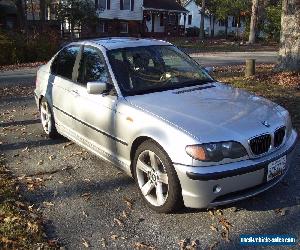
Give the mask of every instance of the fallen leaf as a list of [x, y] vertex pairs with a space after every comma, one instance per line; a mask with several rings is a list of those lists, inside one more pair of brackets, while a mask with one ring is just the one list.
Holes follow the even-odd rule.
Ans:
[[91, 197], [91, 193], [87, 192], [89, 193], [85, 193], [80, 196], [84, 198], [87, 200], [89, 200]]
[[222, 217], [219, 221], [219, 222], [225, 229], [229, 231], [229, 228], [232, 227], [232, 224], [228, 222], [228, 220], [226, 218]]
[[215, 242], [211, 245], [209, 246], [209, 250], [213, 250], [217, 248], [220, 243], [221, 242], [217, 241]]
[[208, 212], [211, 217], [214, 217], [214, 214], [212, 210], [209, 210]]
[[283, 216], [287, 214], [288, 210], [289, 209], [283, 208], [279, 208], [274, 210], [277, 215]]
[[212, 225], [211, 224], [210, 229], [213, 231], [218, 232], [218, 228], [216, 226]]
[[127, 215], [126, 211], [123, 211], [122, 213], [122, 217], [126, 219], [127, 219], [128, 216]]
[[101, 240], [101, 244], [103, 248], [106, 248], [107, 247], [107, 243], [105, 239], [103, 237]]
[[190, 243], [190, 239], [182, 239], [184, 240], [180, 240], [178, 243], [179, 246], [181, 250], [186, 249], [187, 245]]
[[24, 208], [25, 206], [25, 204], [19, 201], [16, 201], [15, 204], [19, 207]]
[[72, 142], [70, 142], [68, 143], [64, 145], [63, 144], [63, 149], [68, 148], [66, 147], [70, 147], [68, 146], [75, 144]]
[[227, 230], [223, 231], [222, 230], [221, 235], [222, 239], [227, 242], [230, 242], [229, 235], [229, 231]]
[[116, 240], [118, 237], [118, 235], [111, 235], [111, 239], [114, 240]]
[[37, 163], [37, 165], [41, 165], [45, 162], [42, 160], [41, 160]]
[[39, 231], [39, 227], [37, 223], [33, 223], [29, 221], [27, 224], [27, 226], [28, 230], [32, 232], [33, 233], [35, 233]]
[[223, 212], [219, 209], [217, 209], [216, 212], [217, 215], [222, 216], [223, 214]]
[[129, 198], [125, 197], [124, 198], [123, 197], [124, 201], [130, 210], [132, 210], [133, 203]]
[[148, 244], [142, 243], [144, 242], [136, 242], [133, 244], [133, 248], [136, 249], [144, 249], [151, 250], [155, 249], [154, 247]]
[[82, 239], [82, 243], [86, 248], [90, 248], [88, 247], [90, 246], [88, 241], [86, 241], [83, 237]]
[[54, 203], [50, 202], [43, 202], [43, 204], [44, 206], [49, 207], [54, 206]]
[[50, 155], [49, 158], [50, 161], [54, 160], [56, 157], [54, 155]]
[[123, 226], [124, 224], [120, 219], [114, 218], [114, 222], [118, 224], [118, 226]]

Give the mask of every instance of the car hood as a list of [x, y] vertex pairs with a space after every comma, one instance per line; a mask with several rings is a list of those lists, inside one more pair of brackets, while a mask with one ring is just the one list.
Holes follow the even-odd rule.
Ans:
[[[164, 120], [190, 133], [201, 141], [206, 142], [210, 141], [235, 140], [249, 138], [262, 133], [273, 131], [284, 123], [284, 118], [278, 110], [278, 105], [264, 98], [253, 95], [243, 90], [234, 88], [228, 85], [214, 82], [204, 85], [180, 89], [126, 97], [130, 104]], [[265, 121], [269, 124], [267, 126], [262, 123]]]

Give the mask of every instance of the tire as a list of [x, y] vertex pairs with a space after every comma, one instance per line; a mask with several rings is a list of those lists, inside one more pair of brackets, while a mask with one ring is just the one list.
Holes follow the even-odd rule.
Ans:
[[150, 208], [159, 213], [169, 213], [174, 212], [181, 208], [183, 204], [182, 200], [181, 187], [176, 172], [170, 159], [161, 146], [157, 143], [151, 140], [147, 140], [138, 147], [134, 157], [133, 166], [134, 177], [143, 199]]
[[54, 116], [51, 108], [45, 97], [43, 97], [40, 103], [40, 116], [42, 124], [43, 129], [46, 134], [47, 134], [49, 138], [54, 139], [59, 137], [59, 135], [56, 129], [55, 124]]

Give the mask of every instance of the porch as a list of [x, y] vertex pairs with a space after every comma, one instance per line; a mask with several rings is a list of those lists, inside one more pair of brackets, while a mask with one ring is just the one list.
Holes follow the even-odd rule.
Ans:
[[144, 10], [143, 13], [142, 29], [143, 33], [142, 35], [146, 37], [152, 37], [173, 36], [184, 36], [185, 30], [185, 25], [180, 25], [180, 21], [181, 15], [185, 15], [185, 13], [168, 11], [150, 10]]
[[144, 0], [143, 10], [142, 31], [143, 31], [142, 35], [146, 37], [149, 36], [153, 37], [172, 36], [183, 36], [185, 31], [185, 24], [180, 26], [180, 20], [182, 15], [184, 16], [189, 12], [185, 8], [180, 5], [177, 1], [173, 0]]

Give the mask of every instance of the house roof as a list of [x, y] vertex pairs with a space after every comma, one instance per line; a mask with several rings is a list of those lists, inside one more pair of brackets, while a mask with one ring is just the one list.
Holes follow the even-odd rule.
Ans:
[[154, 9], [161, 10], [174, 11], [185, 12], [189, 12], [175, 0], [144, 0], [144, 5], [142, 6], [146, 9]]

